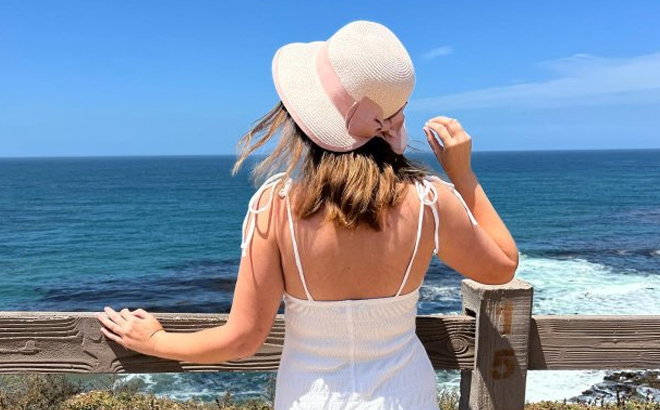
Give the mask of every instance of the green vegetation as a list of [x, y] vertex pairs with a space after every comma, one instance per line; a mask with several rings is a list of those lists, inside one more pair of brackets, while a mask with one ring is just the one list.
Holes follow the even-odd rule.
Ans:
[[[29, 375], [0, 375], [0, 409], [7, 410], [171, 410], [272, 410], [272, 397], [273, 389], [269, 389], [270, 399], [235, 400], [230, 392], [210, 403], [193, 400], [181, 401], [159, 398], [150, 393], [139, 393], [140, 384], [135, 382], [116, 383], [117, 377], [113, 375], [101, 377], [92, 385], [86, 385], [82, 381], [72, 382], [70, 377], [63, 375], [47, 375], [31, 374]], [[602, 402], [579, 404], [560, 402], [541, 402], [527, 405], [525, 410], [660, 410], [660, 403], [651, 401], [641, 402], [619, 398], [618, 404], [609, 404]], [[459, 399], [456, 391], [442, 391], [437, 395], [441, 410], [457, 410]]]

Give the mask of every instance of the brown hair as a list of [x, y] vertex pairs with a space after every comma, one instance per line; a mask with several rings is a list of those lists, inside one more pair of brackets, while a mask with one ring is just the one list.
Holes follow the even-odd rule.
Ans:
[[403, 155], [396, 154], [383, 138], [372, 138], [360, 148], [347, 152], [332, 152], [318, 146], [301, 130], [280, 101], [275, 107], [256, 122], [252, 129], [242, 136], [237, 147], [240, 152], [232, 171], [234, 176], [247, 157], [265, 144], [280, 130], [281, 140], [271, 154], [257, 164], [251, 173], [255, 180], [285, 165], [285, 176], [281, 181], [286, 181], [300, 164], [300, 184], [301, 194], [295, 196], [295, 214], [302, 219], [309, 217], [328, 206], [326, 220], [347, 228], [356, 228], [360, 223], [365, 223], [377, 231], [381, 231], [381, 217], [384, 211], [398, 203], [404, 197], [406, 190], [405, 185], [396, 185], [400, 182], [414, 182], [431, 173], [427, 167], [409, 160]]

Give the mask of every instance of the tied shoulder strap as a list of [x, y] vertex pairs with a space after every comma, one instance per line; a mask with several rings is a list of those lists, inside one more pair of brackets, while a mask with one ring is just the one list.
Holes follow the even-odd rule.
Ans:
[[[472, 224], [477, 225], [478, 223], [463, 198], [460, 194], [456, 189], [453, 183], [443, 180], [437, 176], [433, 175], [429, 175], [428, 178], [439, 182], [447, 187], [457, 197], [464, 207]], [[435, 193], [437, 197], [437, 192], [435, 192]]]
[[[246, 256], [248, 246], [254, 234], [256, 227], [256, 214], [263, 212], [270, 207], [274, 196], [274, 189], [277, 184], [285, 174], [284, 172], [280, 172], [269, 177], [259, 188], [251, 198], [248, 204], [248, 210], [245, 216], [242, 227], [243, 236], [241, 244], [242, 256]], [[268, 189], [271, 189], [271, 194], [266, 204], [260, 208], [256, 208], [259, 200], [263, 192]], [[251, 214], [254, 214], [253, 218], [249, 218]], [[249, 226], [247, 230], [248, 220], [250, 220]]]
[[[435, 243], [434, 254], [437, 254], [439, 249], [439, 234], [438, 230], [439, 226], [439, 216], [437, 207], [433, 205], [438, 201], [438, 193], [436, 187], [428, 181], [432, 180], [437, 180], [448, 188], [457, 197], [464, 207], [472, 224], [477, 225], [478, 223], [464, 200], [460, 194], [455, 188], [454, 184], [443, 180], [435, 175], [430, 175], [422, 181], [424, 183], [414, 182], [421, 202], [421, 206], [425, 205], [429, 205], [433, 213], [435, 224]], [[427, 197], [429, 193], [433, 194], [430, 199]]]
[[[431, 208], [433, 215], [435, 227], [435, 233], [434, 237], [435, 245], [433, 253], [437, 254], [439, 247], [439, 237], [438, 233], [439, 223], [439, 216], [437, 207], [433, 205], [437, 202], [438, 196], [436, 188], [425, 179], [420, 184], [419, 181], [415, 181], [415, 185], [420, 201], [420, 211], [418, 233], [418, 238], [421, 234], [421, 227], [423, 215], [423, 209], [426, 204]], [[433, 193], [431, 199], [427, 198], [429, 193]]]

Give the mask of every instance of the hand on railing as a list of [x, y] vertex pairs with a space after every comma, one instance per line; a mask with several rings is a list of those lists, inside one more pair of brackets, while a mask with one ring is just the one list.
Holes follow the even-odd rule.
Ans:
[[157, 343], [158, 338], [164, 331], [163, 327], [155, 317], [142, 309], [137, 309], [132, 312], [126, 308], [118, 312], [109, 307], [105, 307], [104, 312], [100, 312], [96, 315], [99, 320], [105, 327], [101, 327], [101, 332], [108, 338], [116, 342], [126, 348], [148, 355], [155, 355]]

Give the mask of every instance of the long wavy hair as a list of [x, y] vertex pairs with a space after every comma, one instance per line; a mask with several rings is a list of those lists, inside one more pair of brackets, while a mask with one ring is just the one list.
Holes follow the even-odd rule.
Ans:
[[405, 196], [406, 188], [401, 182], [414, 183], [433, 172], [423, 164], [414, 162], [394, 152], [386, 141], [381, 138], [373, 138], [360, 148], [347, 152], [331, 152], [317, 145], [298, 126], [280, 101], [274, 108], [254, 123], [252, 128], [242, 136], [237, 145], [238, 158], [231, 172], [235, 176], [248, 156], [263, 146], [277, 134], [281, 134], [280, 141], [271, 153], [253, 168], [252, 177], [255, 181], [284, 168], [286, 173], [281, 184], [297, 171], [297, 187], [299, 195], [295, 195], [292, 210], [297, 217], [304, 219], [327, 207], [325, 220], [347, 228], [355, 228], [361, 224], [366, 224], [378, 232], [382, 227], [381, 218], [386, 210], [396, 205]]

